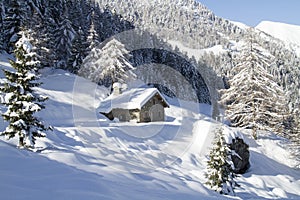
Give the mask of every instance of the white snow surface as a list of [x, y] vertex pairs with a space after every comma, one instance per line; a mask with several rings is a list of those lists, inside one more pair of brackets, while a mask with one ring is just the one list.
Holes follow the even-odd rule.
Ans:
[[296, 44], [300, 47], [300, 26], [296, 25], [293, 25], [279, 22], [263, 21], [257, 25], [256, 28], [269, 34], [274, 37], [279, 39], [287, 43], [291, 43]]
[[[38, 90], [41, 94], [49, 96], [45, 109], [39, 113], [39, 117], [54, 127], [53, 132], [49, 132], [46, 138], [37, 139], [36, 152], [16, 149], [17, 139], [6, 141], [4, 137], [0, 137], [0, 199], [28, 199], [35, 200], [66, 199], [129, 200], [149, 199], [153, 200], [164, 199], [180, 200], [185, 199], [280, 199], [300, 199], [300, 172], [289, 167], [294, 163], [285, 147], [284, 140], [271, 134], [261, 134], [257, 141], [251, 139], [248, 132], [227, 128], [225, 132], [228, 138], [238, 135], [244, 138], [250, 146], [251, 170], [235, 179], [242, 186], [236, 189], [236, 196], [223, 196], [209, 189], [205, 185], [206, 180], [204, 176], [209, 148], [213, 139], [213, 130], [219, 125], [210, 118], [211, 106], [181, 101], [177, 99], [167, 99], [171, 107], [166, 109], [167, 121], [151, 123], [119, 123], [109, 121], [98, 113], [96, 108], [101, 101], [107, 97], [107, 89], [100, 87], [89, 81], [64, 71], [49, 69], [43, 70], [42, 80], [44, 84]], [[0, 55], [0, 68], [9, 68], [7, 61], [7, 55]], [[7, 124], [0, 119], [0, 130], [4, 130]], [[5, 108], [0, 105], [0, 111], [5, 113]]]

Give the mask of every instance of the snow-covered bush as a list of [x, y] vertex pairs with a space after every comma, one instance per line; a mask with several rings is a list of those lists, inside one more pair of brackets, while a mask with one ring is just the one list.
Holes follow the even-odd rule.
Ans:
[[207, 164], [207, 170], [206, 174], [207, 180], [206, 184], [212, 189], [222, 194], [234, 194], [234, 189], [237, 184], [234, 180], [235, 175], [233, 171], [232, 163], [230, 157], [231, 151], [224, 137], [223, 130], [222, 126], [215, 130], [215, 137], [214, 141], [213, 146], [209, 154], [209, 160]]

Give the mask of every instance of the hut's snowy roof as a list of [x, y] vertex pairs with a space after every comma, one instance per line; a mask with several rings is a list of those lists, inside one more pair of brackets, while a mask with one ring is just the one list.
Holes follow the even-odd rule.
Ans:
[[100, 103], [100, 106], [98, 107], [98, 111], [102, 113], [109, 113], [112, 109], [116, 108], [129, 109], [127, 110], [136, 109], [141, 109], [154, 95], [159, 94], [163, 100], [167, 107], [169, 107], [169, 105], [165, 99], [161, 94], [156, 88], [134, 88], [136, 89], [132, 89], [125, 91], [121, 94], [117, 95], [111, 94], [110, 96]]

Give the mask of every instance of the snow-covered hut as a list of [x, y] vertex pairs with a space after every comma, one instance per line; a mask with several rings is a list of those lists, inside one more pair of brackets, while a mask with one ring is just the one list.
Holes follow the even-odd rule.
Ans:
[[110, 96], [100, 103], [98, 110], [100, 113], [104, 115], [111, 120], [116, 118], [120, 121], [129, 121], [134, 120], [138, 122], [146, 122], [165, 121], [165, 108], [169, 106], [168, 102], [156, 88], [137, 88], [131, 89], [121, 92], [121, 91], [117, 84], [113, 86], [114, 92]]

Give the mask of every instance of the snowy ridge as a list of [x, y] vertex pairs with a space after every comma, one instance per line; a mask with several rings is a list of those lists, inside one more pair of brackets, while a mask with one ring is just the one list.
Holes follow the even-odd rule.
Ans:
[[244, 30], [249, 29], [247, 28], [251, 28], [249, 26], [241, 22], [233, 21], [230, 22], [232, 23], [238, 27]]
[[293, 43], [298, 45], [299, 47], [300, 45], [300, 26], [288, 24], [277, 22], [266, 21], [262, 21], [259, 25], [256, 26], [256, 28], [269, 34], [276, 38], [288, 43]]

